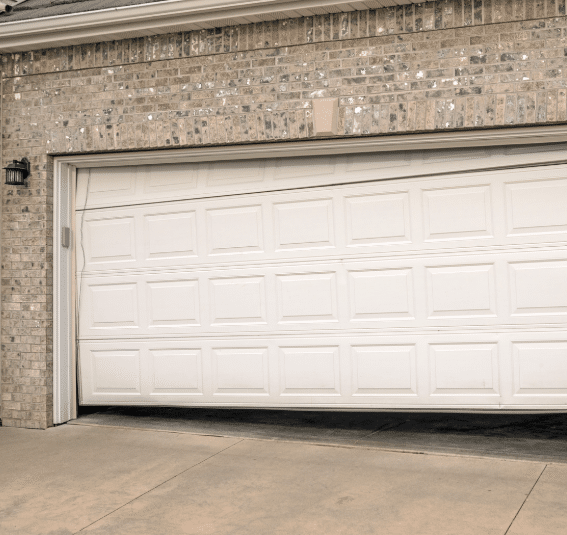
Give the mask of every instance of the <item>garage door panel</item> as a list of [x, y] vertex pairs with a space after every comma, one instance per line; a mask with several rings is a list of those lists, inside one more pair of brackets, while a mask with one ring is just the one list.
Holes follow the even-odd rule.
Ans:
[[509, 235], [567, 234], [567, 214], [564, 208], [567, 204], [567, 178], [554, 178], [531, 181], [505, 183], [507, 218], [507, 231]]
[[548, 321], [545, 317], [560, 315], [564, 317], [567, 313], [567, 261], [544, 260], [533, 262], [515, 262], [509, 264], [510, 272], [511, 304], [512, 316], [526, 316], [539, 317], [540, 321]]
[[241, 161], [227, 161], [209, 162], [197, 164], [208, 188], [213, 190], [217, 187], [261, 182], [265, 181], [267, 172], [269, 174], [271, 170], [267, 165], [266, 160], [245, 160]]
[[155, 343], [147, 349], [149, 373], [148, 382], [149, 394], [154, 397], [173, 395], [203, 395], [202, 372], [202, 353], [200, 349], [177, 347], [167, 347], [167, 342], [162, 348]]
[[352, 378], [352, 389], [354, 397], [367, 396], [381, 398], [391, 396], [417, 397], [417, 344], [390, 345], [382, 343], [380, 344], [356, 345], [351, 346]]
[[119, 167], [114, 167], [94, 169], [79, 169], [77, 177], [77, 190], [76, 205], [79, 210], [85, 207], [91, 207], [96, 205], [108, 206], [109, 204], [123, 204], [128, 203], [137, 198], [137, 176], [139, 168], [125, 167], [121, 166]]
[[338, 286], [348, 297], [340, 293], [339, 302], [348, 301], [348, 313], [349, 327], [388, 329], [392, 328], [417, 329], [509, 325], [514, 322], [509, 316], [506, 266], [499, 263], [478, 262], [479, 256], [463, 256], [430, 258], [426, 256], [422, 258], [413, 258], [410, 265], [407, 259], [378, 262], [364, 261], [345, 263], [346, 287]]
[[530, 341], [528, 342], [517, 342], [512, 344], [514, 375], [514, 396], [519, 397], [567, 396], [567, 341]]
[[265, 277], [261, 276], [242, 276], [226, 278], [213, 278], [209, 280], [210, 304], [210, 316], [211, 326], [218, 325], [232, 325], [237, 324], [256, 325], [260, 324], [267, 325]]
[[370, 193], [351, 196], [345, 194], [347, 247], [351, 247], [399, 244], [411, 244], [411, 233], [409, 198], [409, 192], [391, 193], [379, 192], [381, 193], [369, 192]]
[[81, 395], [83, 399], [105, 399], [114, 398], [121, 399], [125, 397], [139, 401], [142, 391], [142, 375], [141, 371], [142, 361], [141, 349], [138, 344], [131, 344], [127, 346], [118, 343], [119, 347], [106, 345], [81, 345], [80, 353]]
[[336, 272], [322, 272], [308, 272], [284, 274], [276, 274], [277, 287], [278, 319], [278, 324], [290, 324], [307, 322], [313, 324], [325, 322], [339, 322], [338, 309]]
[[333, 218], [333, 199], [309, 200], [296, 201], [291, 200], [275, 204], [273, 209], [275, 225], [275, 251], [288, 250], [309, 250], [335, 247], [335, 240]]
[[173, 188], [178, 196], [189, 195], [196, 190], [198, 178], [203, 164], [184, 163], [165, 166], [147, 165], [131, 167], [115, 167], [84, 169], [79, 170], [77, 189], [77, 207], [119, 206], [131, 203], [146, 202], [154, 202], [159, 199], [170, 199]]
[[[123, 279], [112, 279], [88, 285], [88, 295], [84, 295], [84, 301], [90, 314], [85, 315], [84, 319], [90, 318], [90, 329], [117, 329], [124, 328], [138, 330], [142, 327], [138, 302], [138, 286], [135, 281], [127, 282]], [[84, 324], [89, 327], [89, 322]]]
[[431, 190], [422, 190], [424, 215], [424, 233], [426, 241], [442, 240], [446, 241], [493, 237], [492, 218], [491, 188], [489, 184], [472, 186], [438, 188]]
[[144, 215], [144, 259], [158, 261], [170, 258], [181, 259], [190, 259], [198, 256], [196, 220], [196, 214], [194, 210], [168, 212], [167, 213]]
[[340, 380], [339, 346], [327, 345], [310, 345], [301, 347], [280, 347], [280, 396], [338, 396], [342, 395]]
[[149, 336], [154, 332], [168, 332], [193, 333], [202, 326], [202, 293], [201, 284], [198, 278], [184, 273], [174, 275], [160, 274], [149, 276], [138, 274], [130, 274], [114, 276], [83, 277], [80, 281], [78, 297], [80, 319], [79, 326], [79, 337], [94, 338], [113, 336]]
[[[361, 158], [332, 156], [309, 160], [204, 163], [176, 167], [170, 177], [166, 171], [139, 167], [123, 185], [114, 184], [126, 171], [96, 173], [91, 177], [92, 209], [77, 212], [78, 239], [77, 260], [81, 394], [83, 403], [363, 407], [567, 407], [567, 215], [567, 181], [564, 167], [470, 173], [421, 178], [417, 167], [412, 178], [262, 193], [250, 191], [264, 184], [319, 184], [324, 181], [378, 178], [379, 169], [399, 169], [412, 161], [400, 159], [384, 164], [371, 155]], [[103, 204], [136, 202], [140, 204], [103, 208]], [[83, 172], [81, 195], [86, 195]]]
[[148, 328], [157, 327], [200, 326], [200, 310], [199, 283], [197, 279], [185, 278], [175, 279], [171, 278], [167, 280], [147, 281], [146, 286], [146, 295]]
[[431, 395], [435, 396], [444, 395], [462, 396], [479, 395], [499, 395], [498, 360], [498, 346], [495, 342], [490, 344], [482, 343], [466, 343], [462, 344], [430, 344], [429, 349], [431, 380], [430, 386]]
[[461, 332], [449, 334], [337, 336], [321, 338], [289, 336], [285, 339], [262, 338], [183, 340], [153, 340], [102, 342], [86, 342], [81, 345], [82, 402], [97, 403], [196, 404], [241, 404], [253, 406], [362, 406], [375, 407], [394, 406], [461, 407], [564, 406], [567, 402], [567, 339], [559, 333], [523, 333], [521, 340], [511, 335], [499, 336], [493, 333]]
[[269, 396], [270, 392], [269, 347], [254, 347], [248, 348], [238, 347], [236, 348], [213, 348], [211, 352], [213, 373], [212, 378], [213, 383], [212, 387], [214, 396], [238, 395], [243, 396]]
[[433, 267], [426, 267], [427, 283], [428, 319], [454, 317], [474, 319], [482, 316], [497, 318], [494, 264], [470, 264], [464, 263], [449, 266]]
[[210, 209], [206, 211], [207, 222], [208, 256], [219, 255], [225, 255], [254, 252], [265, 253], [266, 245], [264, 241], [263, 220], [262, 205], [252, 205], [250, 206], [240, 206], [225, 208]]
[[288, 159], [279, 159], [275, 161], [274, 170], [274, 179], [285, 179], [293, 177], [307, 177], [321, 175], [329, 176], [334, 174], [337, 159], [330, 156], [314, 158], [307, 157]]
[[[178, 194], [183, 193], [189, 194], [197, 188], [199, 174], [202, 174], [202, 165], [191, 163], [182, 163], [166, 166], [157, 166], [151, 165], [141, 166], [137, 169], [138, 181], [137, 196], [154, 200], [157, 198], [170, 198], [172, 189], [176, 190]], [[91, 175], [91, 182], [93, 178]]]
[[[477, 255], [434, 258], [414, 258], [409, 266], [407, 259], [369, 262], [290, 264], [239, 269], [160, 273], [144, 272], [107, 276], [83, 276], [78, 300], [85, 320], [80, 322], [81, 336], [94, 337], [105, 336], [104, 332], [129, 335], [149, 335], [164, 332], [192, 335], [245, 330], [270, 333], [298, 330], [322, 329], [327, 330], [414, 328], [452, 328], [474, 326], [491, 326], [496, 329], [524, 325], [563, 324], [567, 313], [567, 262], [560, 260], [529, 261], [534, 258], [542, 258], [542, 253], [521, 253], [508, 255], [512, 262], [485, 262], [492, 257], [496, 260], [498, 255], [485, 255], [481, 264]], [[556, 252], [547, 256], [557, 258]]]
[[386, 268], [382, 269], [364, 269], [348, 271], [348, 283], [350, 292], [350, 321], [397, 320], [395, 319], [415, 320], [415, 297], [413, 281], [414, 277], [413, 268], [397, 268], [391, 269]]
[[[311, 192], [262, 194], [231, 198], [158, 204], [77, 214], [77, 224], [85, 252], [77, 257], [79, 271], [102, 271], [113, 269], [208, 265], [212, 263], [277, 261], [321, 257], [351, 257], [373, 254], [385, 256], [429, 252], [436, 253], [467, 248], [481, 253], [524, 244], [567, 242], [567, 226], [563, 227], [564, 216], [556, 197], [561, 199], [563, 188], [555, 185], [560, 179], [533, 180], [533, 173], [527, 177], [536, 186], [524, 190], [516, 183], [507, 186], [516, 188], [514, 194], [543, 190], [546, 195], [534, 196], [539, 213], [527, 213], [527, 199], [506, 196], [508, 204], [495, 211], [494, 200], [505, 186], [503, 175], [497, 173], [481, 179], [493, 179], [495, 183], [478, 185], [478, 179], [467, 176], [411, 183], [405, 192], [387, 183], [368, 186], [335, 188], [331, 196]], [[553, 197], [549, 210], [541, 208]], [[494, 218], [493, 211], [508, 215]], [[552, 186], [541, 186], [540, 182], [553, 182]]]
[[108, 264], [112, 265], [121, 264], [131, 265], [137, 260], [136, 241], [136, 224], [133, 217], [127, 216], [123, 217], [105, 217], [97, 219], [93, 218], [80, 225], [85, 252], [85, 261], [87, 265], [103, 265]]
[[[509, 147], [500, 148], [410, 151], [370, 154], [335, 155], [316, 157], [244, 160], [228, 162], [203, 162], [94, 169], [80, 169], [77, 193], [77, 206], [93, 208], [125, 205], [124, 200], [129, 203], [151, 203], [161, 199], [177, 200], [187, 198], [211, 197], [236, 193], [248, 193], [322, 185], [339, 185], [344, 183], [398, 178], [409, 180], [413, 177], [475, 170], [485, 170], [495, 166], [495, 156], [499, 165], [518, 165], [562, 159], [561, 150], [552, 145], [536, 154], [533, 149], [524, 146], [515, 152]], [[93, 192], [94, 185], [105, 172], [107, 176], [106, 184], [97, 188], [101, 191]], [[144, 188], [142, 180], [144, 176], [149, 176], [154, 188]], [[85, 203], [89, 175], [91, 175], [90, 193]], [[134, 186], [129, 190], [123, 186], [129, 182]], [[112, 189], [125, 190], [122, 196]]]

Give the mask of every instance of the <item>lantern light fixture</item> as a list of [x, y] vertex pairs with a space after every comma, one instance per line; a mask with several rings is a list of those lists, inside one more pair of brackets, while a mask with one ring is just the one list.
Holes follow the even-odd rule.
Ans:
[[4, 168], [6, 171], [6, 185], [19, 186], [26, 185], [25, 180], [30, 174], [30, 163], [28, 159], [24, 157], [21, 161], [15, 160], [10, 164]]

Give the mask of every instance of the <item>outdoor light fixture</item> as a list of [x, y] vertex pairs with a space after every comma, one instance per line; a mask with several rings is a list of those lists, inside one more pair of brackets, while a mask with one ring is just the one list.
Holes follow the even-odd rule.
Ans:
[[29, 176], [30, 172], [30, 163], [28, 159], [24, 157], [21, 161], [15, 160], [5, 168], [6, 172], [6, 185], [10, 185], [15, 186], [25, 185], [25, 179]]

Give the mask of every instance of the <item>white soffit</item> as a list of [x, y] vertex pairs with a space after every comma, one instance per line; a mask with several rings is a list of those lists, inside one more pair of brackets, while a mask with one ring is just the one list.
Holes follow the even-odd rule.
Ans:
[[349, 2], [336, 0], [232, 0], [228, 2], [224, 0], [170, 0], [163, 2], [136, 5], [20, 21], [0, 23], [0, 52], [18, 52], [63, 46], [203, 29], [298, 17], [359, 10], [376, 9], [416, 3], [421, 3], [416, 0], [369, 0]]

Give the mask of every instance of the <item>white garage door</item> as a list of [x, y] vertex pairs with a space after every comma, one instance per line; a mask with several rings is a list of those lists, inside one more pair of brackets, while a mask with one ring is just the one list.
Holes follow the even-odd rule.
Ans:
[[[77, 206], [80, 394], [83, 404], [136, 404], [292, 407], [435, 407], [470, 408], [567, 407], [567, 166], [554, 166], [431, 175], [434, 170], [452, 169], [440, 158], [403, 154], [388, 156], [375, 155], [82, 170], [79, 174]], [[485, 150], [480, 159], [493, 165], [496, 160]]]

